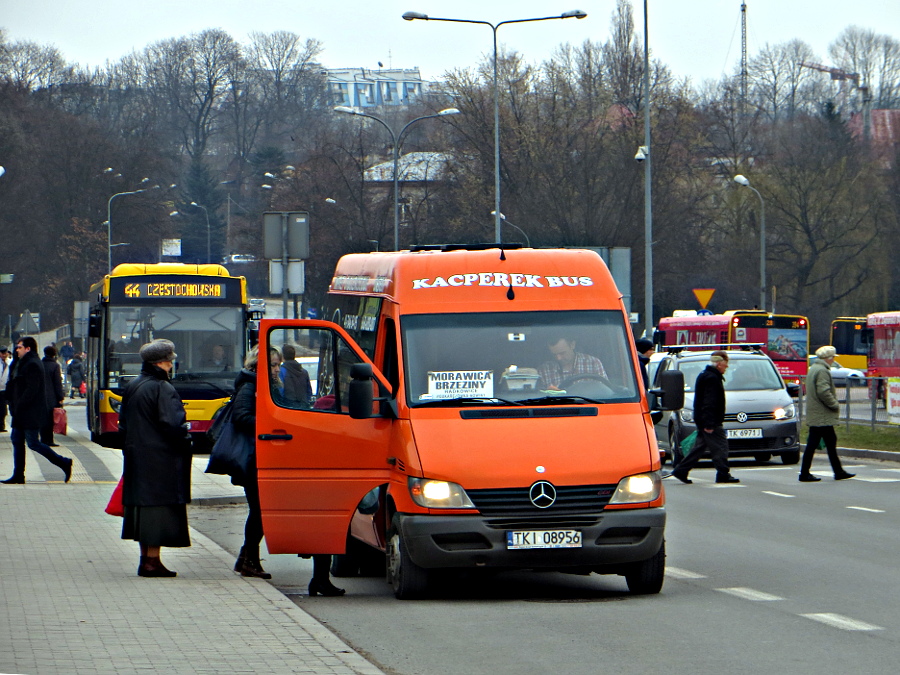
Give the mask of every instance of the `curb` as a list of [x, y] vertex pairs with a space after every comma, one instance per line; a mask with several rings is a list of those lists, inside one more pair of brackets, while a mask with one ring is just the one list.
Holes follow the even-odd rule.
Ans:
[[866, 459], [873, 459], [883, 461], [896, 462], [900, 462], [900, 453], [888, 451], [869, 450], [865, 449], [843, 448], [838, 447], [837, 449], [839, 457], [844, 457]]
[[233, 495], [231, 496], [205, 497], [195, 498], [191, 499], [190, 505], [197, 506], [235, 505], [248, 503], [245, 495]]

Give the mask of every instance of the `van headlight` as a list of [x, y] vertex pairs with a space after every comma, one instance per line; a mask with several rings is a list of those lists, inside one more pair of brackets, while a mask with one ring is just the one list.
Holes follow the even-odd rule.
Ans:
[[684, 408], [679, 411], [679, 416], [682, 421], [688, 423], [694, 423], [693, 410], [691, 409]]
[[413, 501], [418, 505], [427, 508], [451, 508], [455, 509], [466, 508], [474, 509], [475, 507], [461, 486], [455, 483], [421, 478], [410, 477], [407, 484]]
[[614, 504], [628, 504], [650, 502], [655, 500], [659, 497], [661, 488], [661, 479], [658, 472], [648, 472], [625, 477], [620, 481], [609, 503]]
[[796, 406], [792, 403], [788, 405], [774, 410], [773, 415], [775, 420], [791, 419], [795, 417], [796, 413]]

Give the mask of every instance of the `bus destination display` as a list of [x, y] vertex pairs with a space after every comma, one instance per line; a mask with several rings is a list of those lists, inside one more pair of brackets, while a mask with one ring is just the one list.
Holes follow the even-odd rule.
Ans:
[[237, 304], [241, 303], [239, 280], [219, 278], [205, 279], [192, 278], [148, 277], [137, 280], [132, 276], [129, 280], [114, 278], [110, 280], [110, 301], [123, 303], [144, 302], [176, 302], [180, 301], [203, 302], [208, 301], [216, 303]]

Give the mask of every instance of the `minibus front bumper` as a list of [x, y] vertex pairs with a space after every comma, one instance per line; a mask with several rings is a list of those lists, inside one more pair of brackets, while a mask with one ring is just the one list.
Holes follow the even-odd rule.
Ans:
[[[477, 515], [433, 515], [399, 514], [395, 516], [407, 553], [415, 564], [426, 569], [451, 568], [482, 568], [533, 569], [598, 568], [627, 564], [647, 560], [658, 552], [663, 542], [666, 513], [664, 507], [642, 509], [610, 510], [569, 523], [540, 524], [533, 521], [525, 525], [500, 518]], [[574, 548], [541, 548], [513, 549], [508, 546], [508, 532], [525, 530], [577, 530], [581, 532], [581, 546]]]

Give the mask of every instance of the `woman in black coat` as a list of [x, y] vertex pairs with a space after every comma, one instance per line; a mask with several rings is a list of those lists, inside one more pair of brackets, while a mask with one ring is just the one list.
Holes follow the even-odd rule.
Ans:
[[65, 396], [62, 384], [61, 369], [57, 359], [57, 350], [52, 346], [44, 347], [44, 357], [42, 361], [45, 377], [45, 400], [48, 411], [46, 419], [40, 430], [40, 441], [54, 448], [58, 446], [54, 441], [53, 431], [54, 427], [54, 409], [63, 407], [63, 403]]
[[141, 556], [138, 575], [144, 577], [175, 577], [176, 573], [165, 568], [160, 559], [160, 547], [190, 547], [186, 505], [190, 500], [190, 482], [191, 460], [188, 428], [183, 403], [169, 380], [176, 356], [173, 343], [167, 340], [156, 340], [143, 346], [140, 351], [143, 362], [140, 376], [127, 385], [123, 398], [118, 426], [124, 437], [123, 502], [125, 513], [121, 538], [139, 541]]

